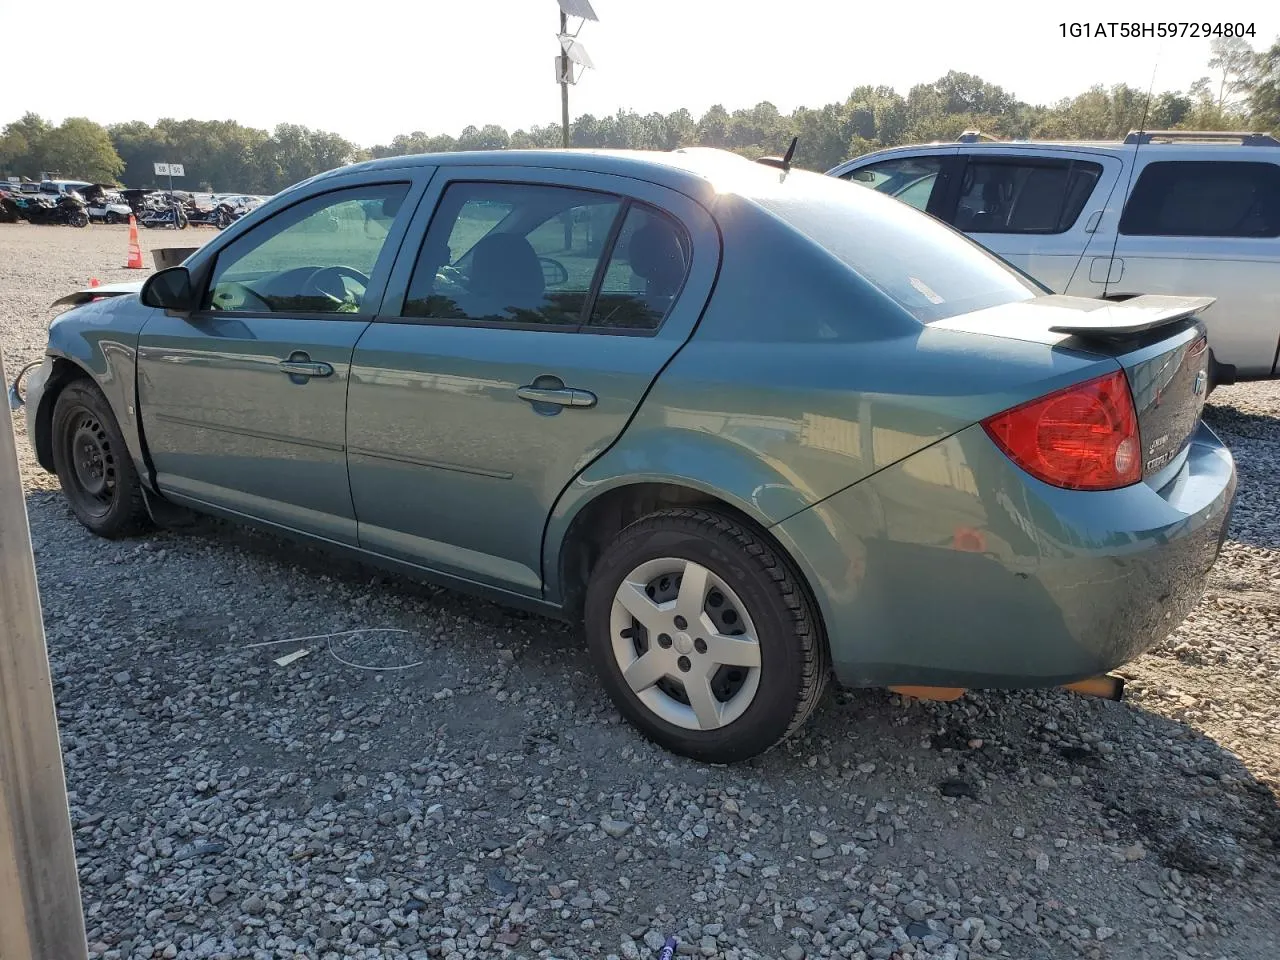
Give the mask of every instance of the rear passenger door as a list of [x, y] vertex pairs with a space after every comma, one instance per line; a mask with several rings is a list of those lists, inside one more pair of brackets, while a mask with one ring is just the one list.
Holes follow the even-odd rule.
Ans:
[[386, 556], [527, 596], [541, 596], [541, 539], [548, 514], [563, 488], [622, 433], [653, 380], [692, 332], [711, 288], [719, 260], [719, 240], [712, 219], [694, 200], [655, 185], [614, 176], [513, 168], [442, 167], [409, 235], [392, 273], [383, 310], [356, 344], [348, 400], [347, 442], [351, 490], [361, 546]]
[[961, 155], [965, 162], [942, 218], [1058, 293], [1066, 293], [1121, 170], [1119, 161], [1103, 155], [1062, 151], [1013, 152], [1005, 153], [983, 150]]
[[[1152, 160], [1141, 166], [1121, 219], [1107, 295], [1121, 297], [1146, 293], [1214, 296], [1218, 301], [1203, 314], [1216, 360], [1236, 365], [1240, 377], [1274, 376], [1280, 348], [1280, 164], [1266, 161]], [[1158, 157], [1159, 147], [1151, 147], [1150, 152]], [[1262, 147], [1258, 152], [1277, 152]]]

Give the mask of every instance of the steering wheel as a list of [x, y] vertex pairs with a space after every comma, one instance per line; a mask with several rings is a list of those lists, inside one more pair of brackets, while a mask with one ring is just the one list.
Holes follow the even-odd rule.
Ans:
[[[342, 264], [318, 269], [308, 277], [304, 284], [304, 292], [319, 294], [331, 300], [336, 304], [342, 306], [352, 302], [352, 297], [341, 278], [347, 277], [356, 281], [364, 291], [370, 283], [370, 278], [354, 268]], [[354, 302], [359, 303], [358, 297]]]
[[272, 312], [272, 307], [265, 299], [245, 284], [234, 281], [222, 281], [217, 286], [211, 300], [211, 307], [216, 310], [235, 311]]

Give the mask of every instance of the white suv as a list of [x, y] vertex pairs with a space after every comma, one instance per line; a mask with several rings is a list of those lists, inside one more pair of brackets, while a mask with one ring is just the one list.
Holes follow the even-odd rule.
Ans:
[[[895, 196], [956, 227], [1058, 293], [1120, 300], [1142, 293], [1191, 294], [1218, 298], [1205, 317], [1216, 363], [1234, 365], [1237, 379], [1280, 377], [1280, 141], [1267, 134], [1158, 131], [1131, 134], [1122, 142], [1059, 142], [997, 141], [971, 130], [955, 142], [891, 148], [850, 160], [827, 173]], [[1229, 369], [1218, 382], [1231, 382]]]

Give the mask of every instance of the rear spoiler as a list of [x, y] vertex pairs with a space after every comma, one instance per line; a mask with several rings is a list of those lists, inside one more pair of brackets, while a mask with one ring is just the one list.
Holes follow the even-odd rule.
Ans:
[[97, 299], [137, 294], [141, 291], [142, 282], [124, 282], [120, 283], [86, 287], [64, 296], [54, 301], [50, 306], [73, 305], [79, 305]]
[[1100, 301], [1097, 308], [1080, 313], [1068, 321], [1055, 323], [1049, 326], [1049, 331], [1077, 336], [1087, 339], [1121, 340], [1135, 337], [1162, 326], [1169, 325], [1196, 315], [1215, 302], [1216, 298], [1161, 295], [1142, 295], [1121, 301]]
[[[1076, 320], [1050, 325], [1049, 331], [1077, 336], [1086, 339], [1114, 341], [1127, 339], [1194, 316], [1214, 303], [1216, 298], [1157, 295], [1142, 295], [1121, 301], [1105, 301], [1103, 306], [1080, 315]], [[1218, 362], [1210, 348], [1208, 365], [1209, 393], [1218, 385], [1229, 385], [1236, 382], [1236, 365]]]

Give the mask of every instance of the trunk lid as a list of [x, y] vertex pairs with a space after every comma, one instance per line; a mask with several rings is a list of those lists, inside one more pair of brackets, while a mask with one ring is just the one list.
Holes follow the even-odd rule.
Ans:
[[930, 323], [930, 327], [1043, 343], [1052, 347], [1114, 358], [1126, 373], [1138, 420], [1144, 480], [1160, 473], [1184, 451], [1199, 422], [1208, 391], [1209, 353], [1205, 327], [1197, 316], [1215, 301], [1211, 298], [1144, 295], [1120, 302], [1056, 295], [996, 307]]

